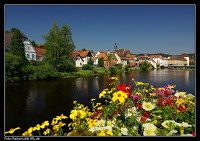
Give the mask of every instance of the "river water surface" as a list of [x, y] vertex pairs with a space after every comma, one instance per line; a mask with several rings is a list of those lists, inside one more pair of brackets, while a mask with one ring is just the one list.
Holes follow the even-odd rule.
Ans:
[[[76, 77], [64, 78], [60, 79], [36, 80], [27, 81], [12, 83], [5, 83], [5, 131], [9, 130], [10, 128], [21, 127], [22, 131], [26, 131], [29, 127], [34, 126], [41, 123], [46, 120], [50, 121], [56, 116], [63, 114], [69, 116], [70, 111], [73, 107], [73, 101], [76, 100], [80, 103], [90, 106], [90, 99], [95, 98], [99, 102], [103, 102], [100, 100], [98, 100], [98, 96], [101, 91], [109, 86], [109, 81], [110, 75], [97, 75], [99, 76]], [[120, 83], [124, 83], [130, 85], [135, 85], [131, 79], [133, 78], [137, 81], [145, 82], [154, 85], [154, 87], [160, 87], [170, 85], [176, 85], [175, 90], [184, 91], [191, 94], [195, 95], [195, 71], [182, 70], [166, 69], [160, 69], [151, 71], [122, 73], [116, 75], [119, 79]], [[20, 131], [17, 132], [21, 135]]]

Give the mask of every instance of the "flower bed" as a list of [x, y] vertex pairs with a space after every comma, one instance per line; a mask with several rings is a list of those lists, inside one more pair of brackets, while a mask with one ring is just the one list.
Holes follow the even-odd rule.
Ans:
[[[42, 124], [38, 124], [34, 127], [31, 127], [21, 135], [26, 136], [38, 135], [61, 136], [195, 136], [195, 98], [192, 94], [188, 94], [185, 92], [174, 91], [175, 86], [173, 85], [164, 86], [164, 87], [155, 88], [148, 83], [138, 82], [132, 79], [135, 84], [135, 87], [128, 85], [124, 84], [118, 85], [118, 77], [110, 77], [111, 82], [110, 84], [111, 88], [104, 89], [99, 95], [99, 98], [105, 99], [105, 104], [97, 103], [95, 99], [91, 99], [92, 108], [90, 109], [86, 106], [75, 101], [74, 102], [74, 107], [71, 111], [69, 117], [71, 120], [67, 127], [65, 121], [68, 117], [64, 116], [63, 114], [53, 119], [50, 126], [49, 121], [42, 122]], [[15, 130], [20, 129], [19, 127], [6, 132], [7, 133], [13, 134]], [[69, 128], [70, 132], [66, 133], [62, 130], [65, 128]], [[34, 132], [37, 130], [39, 132]]]

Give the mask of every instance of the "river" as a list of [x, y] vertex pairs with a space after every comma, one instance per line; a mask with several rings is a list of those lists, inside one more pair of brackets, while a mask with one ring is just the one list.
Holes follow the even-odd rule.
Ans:
[[[10, 128], [21, 127], [23, 132], [30, 127], [47, 120], [51, 121], [53, 117], [63, 114], [69, 116], [70, 111], [73, 107], [73, 101], [76, 100], [80, 103], [90, 106], [90, 99], [95, 98], [99, 103], [102, 99], [98, 99], [98, 96], [101, 91], [109, 86], [109, 75], [97, 75], [99, 76], [76, 77], [57, 79], [39, 80], [23, 81], [24, 82], [6, 83], [5, 86], [5, 129], [7, 132]], [[195, 95], [195, 71], [182, 70], [168, 69], [159, 69], [161, 70], [156, 70], [140, 72], [133, 72], [117, 74], [116, 76], [119, 78], [120, 83], [124, 83], [126, 84], [133, 85], [133, 81], [130, 79], [134, 78], [137, 82], [138, 81], [146, 82], [151, 84], [155, 87], [160, 87], [170, 85], [176, 85], [175, 90], [184, 91]], [[21, 135], [20, 131], [17, 132]]]

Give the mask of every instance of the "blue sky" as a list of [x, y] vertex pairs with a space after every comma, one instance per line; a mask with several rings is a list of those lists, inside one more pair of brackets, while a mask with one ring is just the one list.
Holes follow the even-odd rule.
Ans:
[[53, 22], [57, 22], [59, 26], [66, 24], [71, 28], [73, 40], [77, 50], [84, 48], [95, 51], [113, 51], [114, 43], [117, 41], [118, 49], [122, 49], [130, 50], [132, 54], [145, 53], [166, 53], [174, 55], [185, 53], [195, 53], [195, 5], [5, 5], [5, 29], [9, 30], [14, 27], [20, 29], [30, 40], [34, 40], [38, 44], [46, 43], [41, 36], [47, 34], [48, 30], [52, 28]]

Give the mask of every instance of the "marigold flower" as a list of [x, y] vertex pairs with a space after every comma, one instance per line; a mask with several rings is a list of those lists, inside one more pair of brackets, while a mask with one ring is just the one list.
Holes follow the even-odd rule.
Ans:
[[113, 103], [114, 102], [117, 100], [121, 103], [119, 104], [123, 104], [126, 98], [128, 97], [127, 94], [121, 91], [118, 91], [114, 93], [112, 99]]
[[82, 110], [72, 110], [70, 116], [71, 119], [73, 120], [77, 118], [81, 118], [82, 119], [86, 116], [86, 112]]

